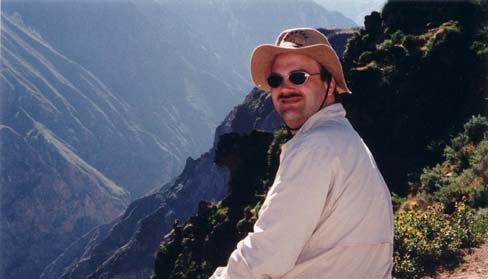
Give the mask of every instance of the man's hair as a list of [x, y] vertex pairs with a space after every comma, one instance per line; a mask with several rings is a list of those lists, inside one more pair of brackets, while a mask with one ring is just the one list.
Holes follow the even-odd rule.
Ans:
[[319, 64], [320, 66], [320, 72], [321, 80], [324, 81], [330, 82], [331, 80], [332, 75], [329, 73], [323, 65]]
[[[327, 81], [330, 85], [330, 83], [332, 76], [326, 69], [323, 65], [319, 64], [320, 66], [320, 72], [321, 80], [323, 81]], [[342, 94], [339, 94], [335, 87], [334, 91], [335, 103], [342, 103]]]

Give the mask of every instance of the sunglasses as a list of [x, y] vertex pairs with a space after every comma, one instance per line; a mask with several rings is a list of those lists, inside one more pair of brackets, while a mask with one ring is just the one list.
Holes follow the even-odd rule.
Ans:
[[[305, 83], [311, 75], [318, 75], [321, 73], [315, 73], [311, 74], [304, 71], [298, 71], [293, 71], [288, 74], [287, 79], [292, 83], [296, 85], [300, 85]], [[276, 73], [272, 73], [267, 79], [268, 85], [272, 88], [277, 88], [283, 83], [284, 79], [284, 77]]]

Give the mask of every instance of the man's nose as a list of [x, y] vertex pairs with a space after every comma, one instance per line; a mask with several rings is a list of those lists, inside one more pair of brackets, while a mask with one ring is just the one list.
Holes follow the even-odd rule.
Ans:
[[295, 85], [289, 81], [287, 81], [282, 83], [279, 89], [281, 94], [286, 96], [287, 95], [291, 94], [296, 92], [296, 85]]
[[291, 82], [287, 77], [285, 80], [284, 78], [280, 86], [280, 90], [283, 91], [294, 91], [296, 89], [296, 85]]

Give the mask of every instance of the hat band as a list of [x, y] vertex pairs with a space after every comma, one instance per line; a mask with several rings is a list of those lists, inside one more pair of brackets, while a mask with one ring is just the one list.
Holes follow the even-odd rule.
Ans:
[[301, 46], [297, 44], [296, 43], [284, 41], [285, 42], [280, 43], [279, 47], [292, 48], [298, 48]]

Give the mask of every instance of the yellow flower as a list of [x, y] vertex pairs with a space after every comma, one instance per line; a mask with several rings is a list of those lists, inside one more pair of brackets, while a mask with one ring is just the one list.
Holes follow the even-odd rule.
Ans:
[[460, 203], [458, 207], [458, 211], [462, 212], [463, 211], [465, 210], [465, 204], [464, 203]]
[[417, 232], [416, 234], [418, 238], [423, 238], [423, 236], [422, 232]]

